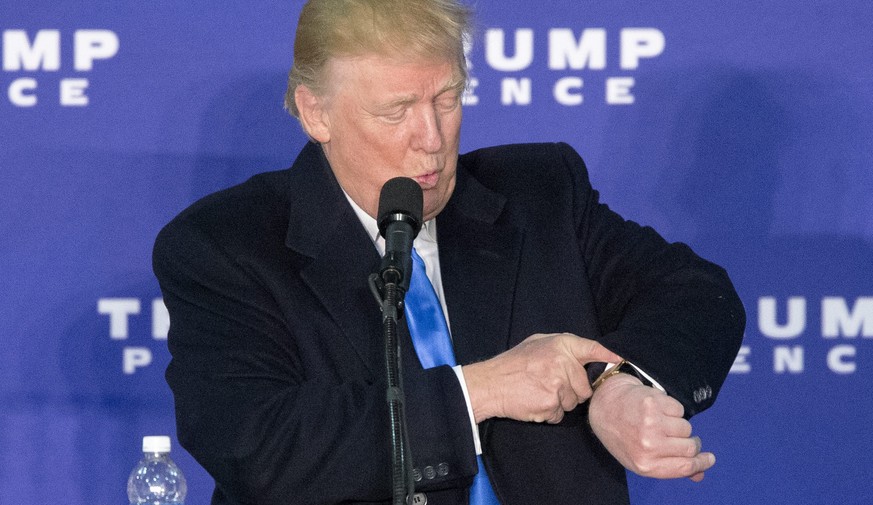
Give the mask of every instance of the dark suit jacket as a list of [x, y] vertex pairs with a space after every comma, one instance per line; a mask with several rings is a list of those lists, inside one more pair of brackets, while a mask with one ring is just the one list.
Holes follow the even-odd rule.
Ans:
[[[257, 175], [245, 183], [202, 199], [180, 214], [158, 235], [153, 262], [171, 318], [169, 345], [173, 358], [166, 375], [175, 397], [179, 441], [216, 479], [214, 504], [367, 503], [390, 499], [390, 460], [380, 315], [366, 281], [379, 263], [378, 254], [343, 195], [318, 145], [308, 144], [290, 169]], [[599, 202], [580, 157], [566, 144], [539, 144], [488, 148], [460, 156], [455, 193], [436, 220], [442, 277], [458, 364], [490, 358], [537, 332], [569, 332], [595, 339], [647, 371], [684, 405], [689, 417], [712, 404], [738, 350], [745, 321], [742, 306], [723, 270], [696, 257], [686, 245], [665, 243], [654, 231], [623, 219]], [[493, 418], [479, 426], [486, 465], [496, 492], [504, 504], [627, 503], [625, 471], [601, 446], [588, 427], [585, 403], [555, 426]], [[472, 437], [462, 392], [450, 367], [420, 368], [405, 327], [401, 323], [407, 413], [415, 468], [435, 468], [418, 486], [431, 503], [464, 503], [476, 466]]]

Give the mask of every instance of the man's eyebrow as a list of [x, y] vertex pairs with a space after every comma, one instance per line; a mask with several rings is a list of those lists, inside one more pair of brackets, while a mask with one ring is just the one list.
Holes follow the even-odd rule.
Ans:
[[437, 94], [438, 96], [450, 91], [455, 92], [460, 92], [464, 90], [466, 86], [466, 80], [461, 78], [455, 78], [443, 87]]
[[405, 106], [411, 105], [419, 100], [419, 97], [416, 95], [409, 95], [405, 96], [402, 96], [382, 104], [378, 107], [381, 109], [392, 109], [396, 107]]
[[[378, 107], [381, 109], [391, 109], [397, 107], [407, 106], [415, 103], [421, 98], [417, 95], [413, 94], [399, 97], [382, 104]], [[460, 79], [454, 79], [441, 88], [435, 95], [437, 97], [449, 92], [462, 92], [466, 85], [466, 80], [458, 78]]]

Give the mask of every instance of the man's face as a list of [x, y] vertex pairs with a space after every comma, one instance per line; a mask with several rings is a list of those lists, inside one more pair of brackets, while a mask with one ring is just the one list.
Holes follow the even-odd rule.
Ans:
[[443, 209], [454, 190], [461, 118], [461, 96], [464, 84], [453, 62], [441, 60], [433, 61], [401, 60], [375, 56], [335, 59], [329, 62], [327, 70], [327, 88], [321, 98], [321, 116], [324, 126], [317, 136], [340, 184], [353, 200], [371, 216], [377, 217], [379, 196], [383, 184], [392, 177], [403, 176], [415, 179], [423, 189], [425, 221], [433, 218]]

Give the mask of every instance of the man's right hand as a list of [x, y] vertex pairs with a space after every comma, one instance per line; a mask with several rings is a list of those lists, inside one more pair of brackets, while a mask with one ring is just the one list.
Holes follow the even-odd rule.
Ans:
[[618, 362], [622, 359], [597, 342], [567, 333], [534, 334], [515, 347], [488, 360], [464, 366], [463, 371], [476, 423], [492, 417], [503, 417], [523, 421], [557, 423], [563, 419], [565, 413], [591, 397], [592, 393], [584, 365], [593, 362]]

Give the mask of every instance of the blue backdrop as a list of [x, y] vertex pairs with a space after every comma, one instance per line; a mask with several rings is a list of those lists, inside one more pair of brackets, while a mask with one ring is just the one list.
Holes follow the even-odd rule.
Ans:
[[[474, 79], [465, 104], [462, 150], [500, 143], [564, 140], [584, 156], [604, 200], [625, 216], [653, 226], [671, 240], [684, 241], [731, 272], [750, 316], [743, 348], [716, 407], [694, 419], [695, 429], [719, 460], [701, 484], [631, 478], [634, 503], [867, 504], [873, 502], [873, 403], [868, 395], [873, 379], [873, 90], [873, 18], [868, 1], [752, 2], [676, 0], [670, 2], [479, 0], [479, 26], [468, 53]], [[126, 504], [125, 479], [138, 458], [142, 435], [174, 433], [172, 397], [165, 383], [167, 317], [150, 266], [151, 245], [159, 228], [193, 200], [259, 172], [288, 166], [306, 139], [281, 105], [300, 1], [227, 2], [0, 0], [2, 67], [0, 74], [0, 471], [0, 504]], [[189, 478], [189, 505], [208, 504], [212, 480], [177, 446], [173, 455]]]

